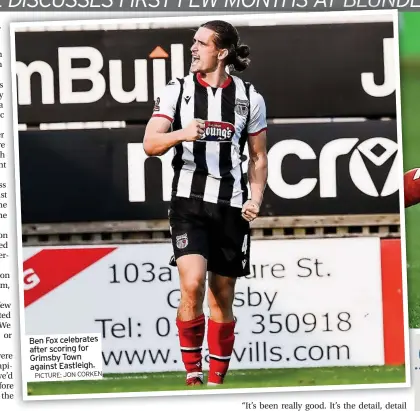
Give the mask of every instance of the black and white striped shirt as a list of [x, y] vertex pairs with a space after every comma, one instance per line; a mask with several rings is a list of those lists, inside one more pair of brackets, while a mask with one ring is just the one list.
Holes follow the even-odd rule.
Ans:
[[172, 195], [188, 198], [198, 198], [208, 202], [229, 204], [234, 207], [242, 207], [248, 196], [246, 183], [243, 176], [241, 164], [242, 152], [249, 135], [257, 135], [267, 128], [265, 103], [263, 97], [255, 91], [254, 87], [235, 76], [229, 76], [226, 82], [218, 88], [212, 88], [201, 78], [200, 74], [191, 74], [182, 79], [176, 79], [169, 82], [156, 100], [153, 116], [167, 117], [172, 123], [172, 130], [184, 129], [194, 118], [205, 120], [205, 132], [202, 139], [192, 142], [184, 142], [175, 146], [173, 162], [174, 176], [172, 187]]

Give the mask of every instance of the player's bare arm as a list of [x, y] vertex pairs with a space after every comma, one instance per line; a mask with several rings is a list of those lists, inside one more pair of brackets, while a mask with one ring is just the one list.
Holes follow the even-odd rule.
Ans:
[[166, 153], [171, 148], [184, 141], [194, 141], [202, 137], [204, 133], [205, 124], [203, 120], [199, 119], [194, 119], [183, 129], [171, 132], [168, 132], [171, 125], [171, 121], [164, 117], [152, 117], [149, 121], [146, 127], [143, 145], [146, 154], [150, 156], [160, 156]]
[[253, 221], [258, 216], [263, 198], [264, 191], [266, 186], [268, 173], [268, 163], [266, 145], [266, 132], [265, 130], [256, 135], [249, 136], [248, 141], [249, 155], [248, 176], [251, 193], [251, 199], [246, 202], [245, 203], [242, 209], [242, 217], [248, 221]]

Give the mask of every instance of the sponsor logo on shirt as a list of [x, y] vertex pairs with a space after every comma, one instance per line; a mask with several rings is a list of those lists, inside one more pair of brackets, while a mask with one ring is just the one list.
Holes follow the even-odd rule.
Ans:
[[205, 121], [205, 131], [201, 141], [231, 142], [231, 141], [235, 133], [235, 128], [233, 124], [226, 122], [209, 121]]

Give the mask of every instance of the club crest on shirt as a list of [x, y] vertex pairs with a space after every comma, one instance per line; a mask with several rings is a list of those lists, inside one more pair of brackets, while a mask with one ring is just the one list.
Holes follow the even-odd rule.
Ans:
[[155, 112], [160, 110], [160, 99], [159, 97], [155, 100], [155, 104], [153, 110]]
[[212, 121], [207, 120], [205, 123], [205, 128], [203, 138], [202, 136], [201, 141], [206, 141], [227, 142], [231, 142], [233, 137], [235, 133], [235, 129], [234, 125], [228, 122]]
[[178, 249], [183, 249], [187, 247], [188, 245], [188, 238], [187, 234], [183, 234], [183, 235], [176, 236], [176, 245]]
[[249, 109], [249, 101], [247, 100], [236, 99], [235, 104], [235, 112], [239, 115], [245, 117], [248, 115]]

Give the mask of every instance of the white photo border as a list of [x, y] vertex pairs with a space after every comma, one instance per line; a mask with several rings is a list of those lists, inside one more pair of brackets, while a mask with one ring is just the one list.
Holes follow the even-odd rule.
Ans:
[[[394, 10], [366, 11], [341, 11], [257, 14], [252, 13], [232, 14], [227, 13], [222, 17], [234, 24], [239, 22], [250, 21], [249, 25], [296, 24], [304, 24], [370, 22], [393, 22], [395, 63], [398, 155], [400, 178], [400, 188], [399, 193], [403, 294], [405, 369], [406, 381], [402, 383], [311, 386], [226, 389], [134, 392], [127, 393], [81, 394], [30, 396], [27, 392], [27, 382], [24, 375], [22, 362], [22, 388], [24, 401], [37, 401], [87, 399], [179, 396], [188, 395], [202, 395], [300, 392], [386, 389], [411, 387], [411, 370], [408, 317], [408, 301], [405, 216], [403, 184], [403, 154], [400, 76], [399, 32], [398, 11]], [[215, 17], [212, 15], [204, 15], [168, 17], [158, 17], [112, 18], [102, 19], [98, 13], [96, 18], [73, 20], [10, 22], [11, 77], [12, 89], [15, 178], [17, 237], [17, 267], [19, 287], [19, 312], [21, 340], [25, 337], [24, 291], [21, 278], [23, 274], [23, 256], [21, 210], [19, 155], [19, 132], [17, 94], [15, 34], [19, 31], [48, 31], [67, 30], [79, 26], [92, 26], [88, 29], [119, 29], [130, 28], [143, 29], [170, 26], [181, 27], [192, 23], [199, 24]], [[23, 360], [23, 344], [21, 344], [21, 360]]]

